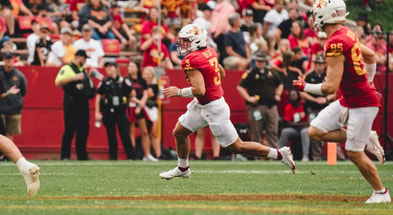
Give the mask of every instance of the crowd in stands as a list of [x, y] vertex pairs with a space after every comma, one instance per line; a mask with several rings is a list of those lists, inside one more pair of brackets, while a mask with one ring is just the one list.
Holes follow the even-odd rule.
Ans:
[[[137, 81], [136, 72], [141, 72], [151, 85], [151, 76], [155, 76], [153, 67], [162, 67], [168, 69], [179, 68], [184, 56], [178, 56], [176, 50], [177, 40], [176, 35], [184, 25], [194, 23], [203, 26], [209, 33], [208, 44], [219, 53], [219, 62], [225, 69], [250, 71], [258, 64], [256, 54], [263, 50], [266, 54], [266, 67], [279, 76], [285, 89], [290, 90], [294, 78], [313, 76], [312, 80], [324, 81], [320, 78], [324, 72], [320, 65], [324, 63], [323, 48], [327, 35], [323, 32], [315, 32], [312, 27], [312, 17], [309, 12], [299, 11], [299, 0], [201, 0], [197, 1], [185, 0], [162, 0], [160, 6], [157, 0], [134, 0], [130, 1], [112, 0], [43, 0], [39, 1], [17, 0], [0, 0], [0, 44], [3, 58], [4, 53], [15, 53], [14, 66], [29, 65], [59, 67], [70, 63], [74, 58], [77, 50], [85, 50], [87, 55], [85, 68], [103, 68], [108, 53], [104, 52], [106, 45], [104, 40], [111, 40], [110, 44], [119, 46], [119, 51], [114, 58], [122, 57], [121, 52], [132, 52], [143, 57], [139, 69], [131, 62], [128, 68], [130, 79]], [[389, 41], [390, 49], [387, 49], [383, 26], [379, 23], [370, 24], [366, 13], [360, 13], [353, 28], [360, 42], [375, 51], [377, 58], [377, 73], [393, 72], [393, 35]], [[289, 100], [303, 100], [295, 105], [306, 105], [305, 108], [291, 108], [302, 112], [300, 119], [293, 116], [280, 116], [285, 125], [296, 127], [296, 123], [310, 120], [318, 112], [309, 110], [310, 102], [326, 105], [335, 98], [318, 98], [314, 95], [306, 95], [290, 91]], [[161, 153], [156, 140], [156, 131], [150, 133], [142, 120], [139, 126], [141, 130], [143, 147], [146, 152], [144, 157], [153, 160], [150, 153], [149, 134], [153, 136], [153, 145], [157, 159]], [[136, 109], [146, 104], [148, 88], [139, 92], [132, 102], [137, 104]], [[140, 23], [128, 23], [126, 14], [127, 8], [140, 19]], [[303, 149], [304, 160], [321, 158], [317, 155], [307, 156], [308, 149]], [[27, 49], [27, 58], [23, 59], [17, 54], [20, 49]], [[301, 4], [312, 6], [314, 0], [302, 0]], [[280, 146], [285, 145], [287, 136], [280, 138]], [[25, 38], [25, 44], [17, 42], [16, 38]], [[369, 11], [368, 2], [364, 1], [365, 8]], [[309, 147], [314, 144], [305, 143], [302, 147]], [[386, 72], [387, 59], [391, 65]], [[134, 125], [140, 118], [133, 120]], [[284, 128], [287, 133], [292, 129]], [[297, 126], [303, 129], [306, 125]], [[197, 159], [202, 155], [198, 152]], [[135, 138], [131, 141], [135, 143]]]

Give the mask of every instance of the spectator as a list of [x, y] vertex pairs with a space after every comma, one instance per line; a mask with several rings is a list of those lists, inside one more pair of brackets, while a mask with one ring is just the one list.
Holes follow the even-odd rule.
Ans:
[[[149, 9], [149, 13], [147, 18], [148, 19], [143, 22], [142, 27], [141, 36], [141, 40], [140, 44], [142, 44], [147, 40], [152, 37], [151, 30], [152, 30], [154, 26], [158, 26], [158, 9], [155, 7], [153, 7]], [[170, 32], [169, 31], [167, 25], [163, 23], [161, 23], [161, 28], [160, 30], [164, 36], [165, 39], [166, 37], [169, 41], [173, 41], [175, 38], [175, 36]]]
[[255, 67], [248, 72], [244, 73], [237, 89], [242, 98], [246, 100], [247, 109], [250, 126], [251, 140], [262, 143], [263, 131], [266, 131], [266, 139], [269, 146], [276, 148], [278, 141], [278, 130], [279, 116], [277, 106], [278, 102], [281, 100], [281, 96], [283, 89], [283, 85], [279, 75], [275, 72], [265, 67], [268, 60], [267, 52], [263, 51], [257, 51], [255, 58]]
[[69, 0], [69, 10], [71, 13], [72, 20], [77, 21], [78, 21], [78, 26], [79, 24], [79, 17], [78, 13], [79, 9], [83, 7], [85, 4], [85, 0]]
[[386, 58], [387, 51], [387, 47], [385, 39], [383, 32], [383, 26], [379, 23], [375, 23], [372, 27], [372, 34], [366, 37], [365, 42], [366, 42], [366, 46], [371, 49], [375, 52], [375, 57], [377, 65], [376, 72], [378, 73], [382, 73], [386, 72], [386, 64], [387, 56]]
[[73, 33], [71, 29], [67, 27], [64, 27], [61, 31], [60, 40], [55, 42], [51, 47], [51, 53], [50, 53], [47, 65], [50, 66], [59, 66], [67, 64], [71, 62], [75, 55], [76, 51], [75, 47], [72, 45], [73, 41]]
[[214, 42], [217, 44], [217, 48], [219, 52], [219, 58], [218, 60], [220, 64], [223, 64], [223, 60], [226, 55], [226, 50], [224, 43], [224, 36], [231, 28], [231, 26], [228, 21], [229, 15], [235, 12], [235, 10], [234, 6], [225, 0], [217, 0], [217, 3], [213, 11], [211, 22], [212, 23], [211, 28], [211, 30], [213, 37]]
[[296, 47], [292, 49], [292, 50], [294, 54], [294, 58], [293, 58], [290, 66], [289, 69], [290, 72], [294, 73], [294, 77], [293, 78], [297, 79], [298, 76], [302, 77], [304, 75], [308, 59], [304, 57], [304, 55], [303, 51], [300, 47]]
[[[295, 89], [291, 89], [288, 94], [289, 99], [289, 103], [285, 107], [284, 124], [284, 128], [283, 128], [280, 136], [279, 145], [280, 148], [287, 145], [288, 140], [295, 140], [300, 138], [301, 142], [302, 150], [302, 161], [309, 161], [309, 157], [310, 139], [308, 136], [308, 129], [309, 125], [308, 116], [306, 115], [300, 95], [300, 93]], [[293, 149], [295, 148], [292, 141], [292, 151], [296, 151]]]
[[352, 29], [354, 32], [356, 36], [361, 44], [365, 45], [365, 40], [364, 42], [365, 34], [363, 28], [360, 26], [354, 26]]
[[132, 89], [132, 84], [129, 80], [119, 75], [117, 64], [113, 62], [105, 62], [105, 68], [107, 75], [100, 83], [98, 88], [95, 103], [95, 120], [98, 121], [102, 120], [103, 123], [106, 128], [109, 148], [109, 160], [117, 160], [118, 143], [116, 133], [116, 125], [128, 159], [135, 159], [135, 152], [129, 134], [129, 122], [126, 113], [126, 109], [128, 105], [128, 97]]
[[110, 14], [106, 7], [103, 5], [102, 0], [87, 0], [87, 4], [83, 6], [79, 12], [79, 18], [80, 16], [79, 24], [82, 28], [85, 24], [89, 24], [93, 29], [93, 33], [92, 38], [96, 40], [107, 39], [115, 39], [116, 37], [110, 29], [112, 25], [112, 19]]
[[246, 70], [250, 63], [250, 58], [249, 60], [250, 52], [249, 47], [247, 46], [242, 33], [240, 29], [241, 24], [241, 20], [239, 14], [235, 13], [229, 14], [228, 20], [231, 26], [231, 30], [227, 32], [224, 36], [224, 43], [226, 55], [223, 62], [225, 68], [228, 69]]
[[91, 81], [90, 77], [83, 68], [83, 66], [87, 58], [87, 53], [83, 50], [78, 50], [76, 53], [74, 58], [71, 63], [63, 66], [60, 70], [56, 77], [55, 84], [58, 87], [62, 87], [64, 91], [63, 109], [64, 111], [64, 126], [65, 130], [62, 137], [61, 156], [61, 160], [70, 160], [71, 156], [71, 150], [72, 140], [75, 134], [75, 146], [78, 160], [89, 160], [88, 154], [86, 150], [87, 139], [89, 132], [89, 100], [95, 97], [95, 88]]
[[299, 1], [297, 0], [288, 0], [286, 6], [287, 10], [289, 10], [289, 8], [294, 8], [296, 11], [298, 15], [297, 18], [298, 22], [299, 21], [304, 25], [307, 21], [307, 14], [303, 12], [299, 9]]
[[103, 50], [101, 42], [94, 39], [92, 39], [92, 35], [93, 31], [89, 24], [85, 24], [82, 28], [82, 38], [74, 42], [73, 45], [77, 50], [81, 49], [86, 51], [88, 58], [86, 59], [85, 66], [88, 67], [99, 68], [103, 67], [104, 64], [103, 57], [105, 54]]
[[[368, 14], [366, 13], [360, 12], [359, 14], [358, 12], [358, 16], [356, 21], [356, 25], [361, 27], [363, 28], [364, 36], [370, 35], [369, 34], [371, 30], [370, 29], [370, 25], [368, 19]], [[361, 38], [364, 39], [364, 38], [365, 37]]]
[[31, 20], [32, 28], [33, 33], [28, 36], [26, 40], [26, 44], [28, 51], [28, 58], [27, 60], [29, 65], [31, 65], [34, 60], [34, 56], [36, 43], [40, 38], [40, 28], [41, 26], [39, 22], [35, 19]]
[[4, 42], [1, 50], [1, 54], [0, 58], [2, 59], [3, 58], [3, 54], [7, 52], [10, 52], [14, 54], [14, 64], [15, 68], [17, 66], [22, 66], [24, 65], [23, 62], [19, 61], [19, 59], [15, 55], [14, 53], [16, 45], [12, 42], [11, 41], [8, 41]]
[[[197, 24], [203, 27], [207, 30], [208, 33], [207, 42], [209, 46], [215, 49], [217, 49], [217, 45], [214, 41], [212, 37], [211, 31], [211, 27], [212, 13], [213, 9], [207, 4], [203, 4], [200, 6], [200, 10], [204, 13], [203, 14], [202, 16], [197, 18], [192, 22], [193, 24]], [[184, 26], [191, 23], [187, 23], [183, 23], [183, 27]], [[180, 63], [177, 65], [180, 65], [181, 61]]]
[[313, 71], [314, 71], [314, 64], [316, 57], [316, 56], [321, 55], [323, 56], [324, 54], [324, 47], [326, 40], [327, 36], [325, 32], [318, 32], [318, 42], [312, 45], [310, 49], [310, 56], [308, 64], [309, 65], [307, 70], [308, 72]]
[[131, 81], [134, 91], [131, 95], [129, 106], [130, 108], [129, 112], [130, 130], [130, 134], [132, 142], [135, 143], [135, 128], [137, 123], [141, 136], [142, 147], [144, 152], [143, 159], [145, 161], [151, 161], [155, 162], [159, 160], [151, 154], [150, 146], [151, 147], [149, 134], [147, 126], [146, 114], [143, 110], [145, 106], [148, 99], [148, 87], [146, 82], [141, 76], [138, 66], [134, 62], [130, 62], [128, 68], [128, 74], [127, 78]]
[[173, 67], [168, 50], [164, 44], [162, 42], [162, 34], [158, 26], [156, 26], [152, 28], [151, 32], [152, 36], [143, 43], [140, 48], [143, 53], [142, 68], [149, 66], [155, 67], [160, 66], [164, 63], [165, 68], [169, 69], [173, 69]]
[[39, 16], [43, 16], [44, 13], [46, 13], [46, 9], [47, 1], [45, 0], [42, 0], [38, 1], [24, 1], [24, 4], [25, 2], [27, 8], [34, 14], [32, 15]]
[[274, 38], [274, 32], [275, 30], [281, 22], [289, 18], [288, 13], [285, 9], [285, 1], [283, 0], [276, 0], [274, 6], [274, 8], [268, 12], [264, 18], [263, 23], [263, 30], [264, 34], [263, 35], [265, 38], [268, 37]]
[[5, 23], [8, 30], [8, 34], [12, 36], [15, 32], [15, 23], [16, 21], [15, 16], [12, 12], [13, 7], [10, 1], [11, 0], [2, 0], [0, 4], [0, 17], [4, 17]]
[[19, 15], [34, 16], [34, 15], [30, 9], [26, 6], [22, 0], [9, 0], [12, 6], [12, 12], [14, 16], [14, 17], [18, 17]]
[[263, 32], [261, 23], [255, 23], [251, 25], [249, 31], [250, 29], [249, 36], [244, 37], [247, 45], [248, 43], [250, 50], [251, 53], [255, 53], [257, 50], [262, 48], [261, 45], [263, 42], [266, 47], [264, 47], [264, 50], [267, 51], [267, 45], [266, 41], [262, 35], [263, 35]]
[[313, 20], [312, 13], [310, 12], [307, 17], [307, 24], [306, 22], [303, 26], [303, 30], [304, 34], [306, 37], [310, 45], [311, 46], [317, 42], [317, 33], [319, 32], [315, 32], [313, 26]]
[[288, 37], [289, 43], [290, 41], [291, 49], [298, 47], [302, 49], [305, 57], [309, 58], [309, 52], [310, 44], [306, 37], [304, 33], [303, 26], [299, 21], [293, 21], [291, 27], [291, 33]]
[[142, 77], [146, 82], [148, 87], [147, 90], [148, 95], [148, 99], [144, 108], [144, 112], [146, 113], [146, 118], [150, 128], [150, 132], [149, 132], [151, 139], [152, 146], [154, 150], [156, 158], [162, 159], [161, 145], [160, 140], [161, 139], [158, 135], [158, 123], [159, 117], [157, 101], [158, 96], [159, 92], [157, 81], [156, 73], [153, 67], [145, 67], [143, 71]]
[[4, 62], [4, 66], [0, 68], [0, 82], [2, 86], [2, 92], [7, 92], [1, 94], [0, 105], [0, 113], [5, 126], [6, 136], [11, 140], [13, 140], [14, 135], [18, 135], [21, 134], [21, 116], [23, 104], [23, 98], [26, 94], [27, 86], [27, 82], [25, 76], [19, 70], [14, 67], [14, 56], [12, 52], [7, 52], [3, 54]]
[[288, 8], [287, 10], [288, 12], [288, 16], [289, 18], [281, 22], [275, 30], [274, 35], [277, 45], [280, 41], [282, 39], [287, 39], [291, 32], [291, 30], [292, 22], [293, 22], [298, 19], [298, 14], [296, 9], [292, 8]]
[[249, 9], [244, 9], [242, 12], [242, 26], [240, 28], [244, 35], [244, 36], [248, 36], [249, 32], [249, 29], [252, 24], [254, 24], [253, 19], [253, 10]]
[[254, 14], [254, 22], [264, 23], [263, 22], [264, 18], [267, 12], [271, 10], [274, 6], [274, 0], [247, 0], [246, 6], [247, 6], [253, 10]]
[[166, 14], [166, 24], [168, 25], [169, 29], [173, 29], [172, 30], [177, 27], [181, 27], [181, 19], [180, 21], [181, 15], [181, 7], [184, 3], [184, 1], [182, 0], [162, 0], [161, 3], [161, 5], [165, 14]]
[[129, 46], [128, 47], [128, 50], [133, 51], [135, 50], [136, 38], [132, 35], [127, 23], [124, 22], [122, 17], [120, 13], [120, 8], [115, 2], [111, 4], [111, 7], [110, 12], [113, 22], [113, 24], [111, 28], [112, 32], [115, 34], [116, 38], [120, 41], [122, 51], [125, 47]]
[[39, 34], [39, 39], [36, 41], [35, 46], [35, 50], [33, 60], [31, 64], [32, 65], [34, 65], [45, 66], [47, 62], [49, 55], [51, 51], [52, 42], [50, 36], [49, 38], [50, 31], [49, 27], [45, 25], [41, 25], [40, 27]]
[[[180, 45], [178, 40], [172, 42], [169, 47], [169, 53], [171, 61], [175, 69], [176, 68], [181, 68], [181, 63], [184, 58], [184, 56], [180, 55], [178, 55], [177, 48]], [[178, 34], [181, 28], [176, 28], [175, 30], [176, 34]]]
[[71, 21], [71, 15], [69, 11], [69, 4], [65, 4], [62, 0], [49, 0], [47, 6], [46, 10], [47, 10], [46, 16], [51, 17], [51, 19], [52, 23], [56, 25], [56, 27], [61, 29], [65, 27], [66, 27], [70, 28], [71, 26], [69, 22], [67, 20]]
[[142, 15], [141, 19], [141, 23], [143, 23], [145, 21], [146, 15], [148, 16], [151, 8], [155, 7], [156, 8], [160, 7], [160, 4], [158, 0], [140, 0], [137, 8], [138, 10], [143, 12]]
[[[278, 63], [276, 68], [272, 68], [276, 70], [281, 70], [277, 67], [279, 67], [279, 64], [281, 64], [283, 60], [283, 54], [286, 52], [291, 50], [290, 48], [290, 44], [288, 40], [286, 39], [282, 39], [278, 44], [278, 49], [275, 51], [271, 57], [270, 65], [273, 66], [274, 66], [275, 63], [276, 65], [276, 61], [279, 60], [281, 61]], [[284, 74], [284, 71], [280, 71], [278, 72], [283, 72]]]
[[6, 22], [5, 24], [6, 20], [4, 18], [0, 18], [0, 47], [2, 47], [3, 42], [11, 40], [10, 39], [10, 38], [7, 34], [6, 36], [7, 29]]

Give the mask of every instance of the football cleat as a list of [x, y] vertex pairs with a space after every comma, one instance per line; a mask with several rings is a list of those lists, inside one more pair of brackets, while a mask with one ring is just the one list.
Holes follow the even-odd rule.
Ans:
[[180, 167], [175, 167], [175, 168], [166, 172], [160, 173], [159, 176], [163, 179], [169, 180], [175, 177], [178, 177], [189, 178], [191, 174], [191, 171], [189, 167], [186, 171], [182, 171], [178, 168]]
[[39, 175], [39, 171], [40, 169], [36, 164], [32, 164], [32, 166], [25, 171], [22, 171], [22, 176], [23, 174], [27, 187], [27, 191], [29, 196], [31, 196], [36, 195], [40, 187]]
[[289, 147], [283, 147], [278, 150], [281, 153], [282, 157], [281, 162], [286, 165], [291, 169], [293, 174], [295, 174], [296, 166], [296, 165], [292, 158], [292, 154]]
[[366, 204], [381, 203], [389, 203], [391, 202], [391, 198], [388, 191], [387, 192], [387, 188], [384, 189], [386, 190], [382, 193], [379, 193], [373, 192], [373, 195], [365, 202]]

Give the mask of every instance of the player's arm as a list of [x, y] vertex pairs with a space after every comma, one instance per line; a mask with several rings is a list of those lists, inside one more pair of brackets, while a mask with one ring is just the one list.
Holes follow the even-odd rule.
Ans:
[[168, 87], [163, 90], [164, 95], [168, 98], [173, 97], [181, 97], [179, 96], [186, 97], [197, 97], [202, 96], [205, 94], [206, 90], [204, 80], [202, 74], [198, 69], [193, 69], [195, 70], [190, 70], [186, 71], [191, 87], [180, 89], [178, 87], [172, 86]]
[[339, 55], [332, 57], [327, 57], [326, 61], [327, 63], [327, 71], [325, 79], [325, 82], [318, 84], [312, 84], [306, 83], [300, 76], [297, 80], [293, 80], [293, 85], [297, 90], [308, 92], [317, 95], [321, 95], [334, 94], [338, 91], [341, 81], [344, 69], [344, 63], [345, 59], [344, 55]]
[[368, 81], [371, 82], [372, 82], [376, 71], [376, 63], [375, 52], [369, 48], [362, 44], [360, 46], [361, 51], [364, 61], [365, 69], [368, 75]]
[[220, 63], [219, 65], [218, 63], [220, 77], [221, 79], [225, 78], [226, 75], [225, 70]]
[[323, 82], [321, 87], [321, 91], [324, 95], [329, 94], [334, 94], [338, 91], [341, 81], [343, 75], [345, 58], [344, 55], [341, 55], [337, 57], [329, 57], [326, 59], [327, 65], [327, 71], [325, 79], [325, 82]]

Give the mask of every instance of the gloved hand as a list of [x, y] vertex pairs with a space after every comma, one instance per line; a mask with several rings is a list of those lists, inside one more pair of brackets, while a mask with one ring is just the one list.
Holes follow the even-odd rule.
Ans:
[[295, 88], [300, 91], [304, 91], [304, 90], [306, 83], [299, 75], [298, 80], [293, 80], [292, 83]]

